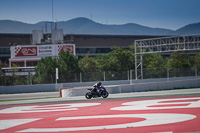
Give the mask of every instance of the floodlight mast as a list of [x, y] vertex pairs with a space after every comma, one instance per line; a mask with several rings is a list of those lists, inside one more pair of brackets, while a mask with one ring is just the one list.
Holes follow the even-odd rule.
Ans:
[[198, 34], [196, 35], [177, 36], [174, 36], [166, 37], [147, 39], [137, 40], [136, 39], [134, 43], [135, 47], [135, 78], [136, 80], [141, 79], [143, 79], [143, 59], [142, 55], [144, 54], [151, 53], [171, 53], [177, 51], [200, 51], [200, 34]]

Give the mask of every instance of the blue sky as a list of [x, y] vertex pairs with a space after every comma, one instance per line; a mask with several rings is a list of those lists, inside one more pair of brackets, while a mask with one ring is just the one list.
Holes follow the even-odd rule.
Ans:
[[[175, 30], [188, 24], [200, 22], [200, 0], [53, 0], [54, 6], [54, 12], [55, 20], [60, 21], [66, 21], [78, 17], [84, 17], [89, 18], [96, 22], [104, 24], [118, 24], [135, 23], [140, 24], [146, 26], [157, 28], [166, 28]], [[52, 0], [0, 0], [0, 20], [4, 20], [6, 19], [20, 21], [28, 23], [36, 23], [40, 21], [52, 21]]]

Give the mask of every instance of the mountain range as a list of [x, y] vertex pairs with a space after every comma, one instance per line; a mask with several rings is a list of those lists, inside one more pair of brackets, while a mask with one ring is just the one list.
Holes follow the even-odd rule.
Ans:
[[[61, 21], [57, 22], [57, 28], [59, 29], [63, 29], [65, 35], [66, 34], [91, 34], [118, 35], [183, 35], [200, 34], [200, 22], [198, 23], [190, 24], [183, 27], [179, 29], [175, 30], [166, 29], [162, 28], [153, 28], [133, 23], [131, 23], [120, 25], [110, 25], [98, 23], [86, 18], [80, 18], [77, 18], [66, 21]], [[43, 29], [45, 32], [45, 23], [49, 24], [48, 25], [47, 27], [48, 27], [47, 31], [50, 31], [51, 26], [49, 23], [51, 22], [45, 21], [39, 22], [35, 24], [30, 24], [17, 21], [7, 20], [0, 20], [0, 33], [32, 33], [32, 30], [39, 30]]]

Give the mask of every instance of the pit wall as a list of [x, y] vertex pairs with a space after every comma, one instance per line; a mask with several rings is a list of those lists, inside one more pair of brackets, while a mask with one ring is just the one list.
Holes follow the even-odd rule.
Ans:
[[[170, 89], [183, 87], [181, 82], [180, 84], [179, 81], [180, 80], [198, 80], [198, 83], [200, 78], [200, 77], [176, 77], [174, 78], [166, 79], [168, 78], [157, 79], [149, 79], [137, 80], [133, 80], [133, 85], [130, 85], [130, 80], [110, 81], [102, 81], [103, 86], [107, 86], [106, 87], [110, 92], [111, 93], [124, 93], [124, 90], [126, 93], [129, 89], [131, 91], [129, 92], [140, 91], [146, 91], [146, 89], [148, 90], [153, 89], [158, 89], [158, 87], [154, 85], [154, 88], [150, 85], [146, 85], [149, 83], [152, 84], [156, 83], [157, 84], [163, 84], [167, 82], [170, 82], [170, 87], [168, 88]], [[96, 83], [97, 82], [78, 82], [76, 83], [69, 83], [49, 84], [45, 84], [31, 85], [27, 85], [7, 86], [0, 86], [0, 94], [23, 93], [42, 92], [46, 92], [59, 91], [59, 88], [73, 88], [89, 86], [91, 87], [92, 85]], [[84, 93], [88, 90], [83, 88], [82, 87], [83, 90], [79, 91]], [[174, 84], [174, 80], [175, 82], [176, 80], [178, 85], [172, 85], [171, 84]], [[109, 89], [112, 85], [112, 88], [116, 88], [109, 90]], [[73, 95], [75, 91], [74, 91], [69, 94], [73, 93]], [[187, 87], [189, 85], [183, 85]], [[159, 90], [160, 88], [160, 86], [162, 85], [159, 85]], [[144, 85], [139, 85], [139, 84], [143, 84]], [[182, 83], [184, 84], [186, 84], [187, 83]], [[169, 86], [168, 83], [167, 86]], [[200, 87], [199, 84], [198, 87]], [[129, 87], [132, 86], [134, 87]]]
[[[110, 94], [123, 93], [137, 92], [146, 91], [164, 90], [174, 89], [191, 88], [196, 88], [200, 87], [200, 78], [197, 78], [193, 79], [187, 79], [168, 81], [148, 82], [144, 83], [138, 83], [132, 84], [114, 85], [110, 85], [104, 86]], [[89, 91], [86, 89], [91, 87], [86, 87], [78, 88], [80, 87], [76, 87], [74, 88], [64, 88], [60, 89], [60, 96], [63, 97], [83, 96]]]

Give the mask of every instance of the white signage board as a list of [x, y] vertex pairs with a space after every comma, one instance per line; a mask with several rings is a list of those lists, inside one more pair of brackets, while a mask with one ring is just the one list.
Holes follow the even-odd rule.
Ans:
[[48, 45], [28, 45], [24, 46], [26, 45], [20, 46], [11, 46], [11, 58], [15, 58], [28, 57], [40, 57], [38, 58], [49, 56], [59, 56], [62, 51], [69, 51], [75, 55], [75, 44], [50, 44]]

